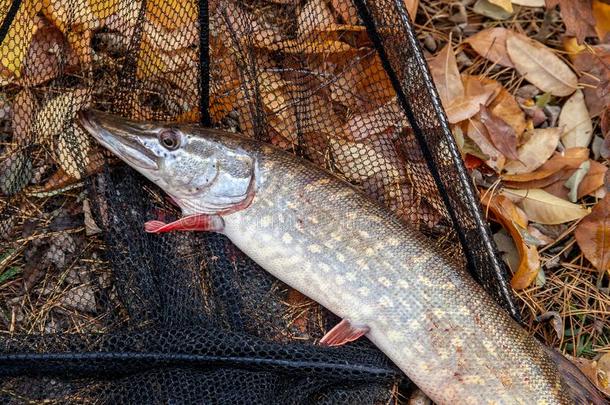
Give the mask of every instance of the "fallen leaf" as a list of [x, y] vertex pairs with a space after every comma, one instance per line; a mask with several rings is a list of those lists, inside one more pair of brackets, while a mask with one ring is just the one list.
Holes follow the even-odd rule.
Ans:
[[566, 96], [572, 94], [577, 88], [578, 80], [576, 76], [568, 66], [548, 48], [542, 44], [534, 40], [510, 33], [507, 37], [507, 51], [518, 72], [528, 81], [544, 91], [556, 96]]
[[582, 74], [581, 81], [586, 103], [589, 113], [592, 118], [598, 116], [610, 106], [610, 68], [610, 44], [602, 44], [595, 46], [588, 46], [586, 51], [578, 54], [574, 56], [574, 65], [578, 71]]
[[83, 199], [83, 211], [84, 217], [85, 231], [87, 236], [91, 236], [102, 232], [102, 231], [95, 222], [91, 210], [90, 203], [88, 199]]
[[[361, 141], [371, 136], [385, 131], [389, 128], [395, 128], [408, 127], [409, 125], [403, 110], [398, 104], [397, 98], [393, 98], [387, 103], [375, 110], [361, 114], [355, 114], [351, 116], [343, 126], [344, 133], [349, 134], [354, 141]], [[316, 122], [323, 115], [315, 116]]]
[[565, 128], [561, 138], [562, 143], [566, 148], [579, 147], [588, 147], [591, 141], [593, 130], [592, 122], [587, 109], [582, 91], [578, 90], [566, 101], [559, 116], [559, 126]]
[[578, 244], [585, 257], [600, 271], [610, 272], [610, 193], [605, 198], [599, 201], [593, 208], [590, 214], [585, 217], [578, 225], [574, 234]]
[[0, 190], [4, 194], [8, 196], [15, 194], [28, 184], [33, 174], [32, 168], [33, 170], [32, 162], [23, 149], [10, 152], [8, 156], [0, 163]]
[[490, 197], [489, 194], [482, 198], [482, 203], [493, 212], [496, 218], [510, 234], [517, 248], [519, 255], [519, 265], [514, 274], [511, 280], [511, 286], [517, 290], [527, 288], [535, 280], [540, 270], [540, 261], [538, 252], [536, 246], [529, 246], [524, 240], [523, 235], [527, 233], [527, 216], [508, 197], [501, 195], [494, 195]]
[[577, 198], [580, 199], [586, 195], [593, 194], [599, 189], [603, 187], [605, 183], [605, 179], [608, 167], [600, 163], [593, 160], [589, 160], [590, 167], [586, 175], [579, 184]]
[[346, 24], [358, 24], [359, 22], [358, 12], [351, 0], [331, 0], [332, 7], [336, 10]]
[[586, 216], [589, 212], [589, 210], [565, 200], [559, 198], [540, 189], [531, 189], [527, 190], [509, 189], [506, 188], [501, 192], [515, 202], [527, 215], [531, 221], [549, 225], [566, 223]]
[[34, 16], [42, 9], [42, 2], [35, 0], [25, 0], [18, 9], [13, 21], [8, 25], [8, 29], [0, 46], [0, 78], [11, 79], [20, 77], [23, 62], [27, 56], [32, 39], [39, 26]]
[[71, 31], [81, 31], [97, 29], [102, 21], [91, 17], [91, 11], [88, 0], [72, 0], [70, 3], [52, 0], [42, 0], [42, 12], [62, 33], [66, 34]]
[[146, 20], [143, 25], [143, 36], [142, 41], [148, 42], [152, 48], [158, 49], [165, 52], [174, 52], [198, 44], [199, 38], [199, 34], [198, 25], [194, 22], [172, 30], [165, 29], [163, 26], [156, 25], [150, 21]]
[[593, 16], [595, 20], [595, 24], [594, 28], [596, 32], [598, 37], [602, 42], [606, 40], [607, 35], [610, 31], [610, 4], [604, 3], [598, 0], [593, 0], [592, 5], [592, 10]]
[[440, 52], [429, 61], [429, 66], [434, 82], [436, 86], [442, 103], [445, 108], [448, 108], [454, 100], [461, 98], [465, 95], [465, 90], [457, 64], [453, 48], [448, 43]]
[[505, 157], [512, 159], [518, 159], [517, 146], [517, 138], [514, 129], [503, 120], [490, 112], [488, 108], [481, 104], [480, 109], [480, 120], [486, 128], [492, 142], [499, 151], [503, 153]]
[[445, 108], [445, 112], [450, 123], [457, 123], [463, 121], [472, 117], [480, 111], [481, 105], [486, 105], [490, 98], [494, 97], [500, 90], [500, 84], [494, 81], [490, 81], [485, 84], [482, 79], [477, 76], [462, 75], [462, 81], [465, 87], [465, 93], [463, 97], [458, 97], [452, 100]]
[[166, 29], [171, 30], [191, 24], [196, 23], [198, 16], [198, 6], [195, 0], [157, 0], [146, 2], [146, 12], [147, 16], [152, 22], [161, 26]]
[[508, 32], [507, 28], [499, 27], [483, 29], [465, 40], [478, 54], [496, 64], [507, 67], [514, 67], [513, 63], [508, 55], [506, 47], [506, 39]]
[[308, 1], [298, 14], [297, 19], [297, 35], [302, 38], [307, 37], [317, 30], [323, 30], [331, 25], [334, 21], [334, 17], [332, 14], [325, 1], [321, 0], [308, 0]]
[[488, 0], [491, 4], [495, 5], [501, 8], [505, 11], [509, 13], [513, 13], [513, 9], [511, 0]]
[[478, 14], [491, 18], [495, 20], [504, 20], [509, 18], [512, 14], [501, 7], [494, 4], [489, 0], [477, 0], [473, 8], [473, 11]]
[[485, 162], [486, 164], [497, 172], [501, 172], [506, 161], [505, 156], [497, 149], [495, 147], [490, 140], [488, 132], [485, 126], [477, 119], [469, 119], [468, 122], [467, 136], [475, 142], [475, 143], [488, 158]]
[[77, 112], [89, 104], [91, 99], [91, 90], [82, 88], [69, 90], [50, 100], [38, 113], [34, 121], [34, 129], [43, 141], [49, 141], [67, 126], [67, 124], [75, 118]]
[[396, 96], [394, 89], [382, 65], [380, 58], [376, 55], [371, 55], [351, 63], [344, 69], [335, 73], [336, 79], [331, 82], [329, 87], [331, 92], [331, 100], [340, 103], [348, 108], [355, 113], [360, 113], [373, 110], [385, 104]]
[[32, 141], [31, 136], [31, 130], [33, 118], [37, 108], [37, 101], [32, 91], [28, 88], [23, 88], [16, 96], [13, 102], [12, 128], [13, 132], [13, 139], [17, 144], [26, 145]]
[[527, 126], [525, 114], [519, 105], [514, 96], [503, 87], [500, 87], [499, 93], [492, 101], [489, 105], [489, 109], [492, 114], [500, 118], [512, 127], [515, 132], [517, 139], [519, 139], [525, 130]]
[[28, 50], [28, 54], [22, 66], [21, 78], [19, 80], [20, 85], [28, 87], [35, 86], [55, 78], [61, 73], [67, 73], [78, 67], [78, 59], [76, 54], [74, 53], [59, 29], [47, 23], [36, 31], [33, 37]]
[[60, 133], [57, 142], [55, 151], [56, 155], [56, 161], [59, 165], [67, 174], [76, 179], [80, 179], [86, 175], [89, 164], [89, 152], [90, 146], [88, 134], [77, 124], [73, 123], [68, 126], [65, 130]]
[[581, 182], [587, 174], [590, 168], [590, 162], [585, 160], [579, 167], [568, 179], [563, 185], [571, 191], [568, 194], [568, 199], [572, 202], [576, 202], [578, 198], [577, 197], [578, 190]]
[[551, 156], [557, 147], [560, 136], [562, 132], [561, 128], [545, 128], [543, 129], [534, 129], [531, 133], [530, 138], [522, 145], [517, 150], [518, 158], [508, 162], [504, 167], [505, 171], [509, 174], [527, 173], [533, 171], [544, 164]]
[[87, 0], [89, 8], [94, 16], [100, 20], [103, 20], [120, 10], [120, 7], [124, 7], [125, 0]]
[[512, 3], [516, 5], [524, 6], [529, 7], [544, 7], [545, 5], [545, 0], [512, 0]]
[[581, 44], [583, 43], [586, 37], [595, 36], [596, 33], [594, 29], [595, 23], [595, 19], [592, 12], [592, 0], [546, 0], [547, 9], [550, 9], [560, 5], [560, 12], [564, 23], [566, 27], [566, 34], [575, 36]]

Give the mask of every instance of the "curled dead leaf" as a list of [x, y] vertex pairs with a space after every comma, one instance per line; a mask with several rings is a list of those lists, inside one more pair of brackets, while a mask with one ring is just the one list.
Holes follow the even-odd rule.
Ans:
[[513, 128], [502, 119], [490, 112], [488, 108], [481, 104], [480, 109], [480, 120], [487, 130], [490, 138], [495, 147], [509, 159], [518, 159], [517, 148], [517, 137]]
[[590, 214], [585, 217], [578, 225], [574, 234], [577, 242], [584, 255], [598, 270], [610, 273], [610, 193], [593, 207]]
[[517, 159], [508, 162], [503, 169], [509, 174], [515, 174], [531, 172], [544, 164], [551, 156], [557, 147], [562, 130], [561, 128], [545, 128], [543, 129], [534, 129], [529, 138], [523, 145], [518, 148], [517, 153]]
[[15, 194], [28, 184], [32, 177], [33, 169], [32, 161], [24, 150], [13, 151], [0, 162], [0, 191], [6, 195], [11, 195]]
[[527, 190], [511, 189], [506, 188], [501, 192], [515, 202], [527, 215], [531, 221], [549, 225], [569, 222], [586, 216], [589, 212], [589, 210], [578, 205], [557, 197], [541, 189], [531, 189]]

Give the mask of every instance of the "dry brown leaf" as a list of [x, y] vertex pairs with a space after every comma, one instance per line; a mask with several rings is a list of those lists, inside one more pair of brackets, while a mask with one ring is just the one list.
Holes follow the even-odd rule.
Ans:
[[539, 255], [536, 246], [530, 246], [526, 244], [523, 235], [527, 233], [527, 226], [528, 222], [527, 217], [510, 199], [502, 195], [495, 195], [491, 197], [488, 195], [482, 199], [483, 204], [493, 212], [496, 218], [510, 234], [513, 239], [519, 255], [519, 265], [511, 280], [511, 286], [517, 290], [527, 288], [536, 278], [540, 269], [540, 264]]
[[468, 120], [467, 136], [474, 141], [476, 145], [480, 148], [483, 153], [489, 157], [485, 162], [487, 165], [499, 173], [503, 168], [507, 158], [494, 146], [489, 138], [488, 130], [478, 119], [474, 118]]
[[414, 21], [417, 13], [417, 11], [419, 4], [419, 0], [403, 0], [406, 9], [412, 21]]
[[580, 183], [578, 189], [577, 198], [579, 199], [587, 195], [592, 194], [601, 187], [605, 185], [605, 177], [608, 170], [608, 167], [600, 163], [593, 160], [589, 161], [590, 166], [587, 173]]
[[[563, 153], [557, 153], [540, 167], [536, 170], [531, 172], [515, 174], [503, 174], [502, 178], [506, 183], [511, 182], [510, 187], [525, 188], [541, 188], [560, 179], [559, 177], [553, 179], [552, 175], [556, 174], [565, 169], [575, 169], [579, 167], [581, 163], [587, 160], [589, 155], [589, 148], [573, 148], [565, 150]], [[549, 178], [549, 183], [542, 185], [533, 186], [530, 182], [543, 180]], [[519, 186], [515, 186], [514, 183], [524, 183]]]
[[595, 205], [590, 214], [585, 217], [578, 225], [574, 233], [577, 242], [581, 250], [587, 259], [600, 271], [610, 272], [610, 194]]
[[504, 154], [504, 156], [510, 159], [518, 159], [517, 148], [517, 139], [516, 134], [512, 127], [509, 125], [502, 119], [492, 114], [484, 105], [480, 105], [480, 120], [486, 128], [492, 142], [498, 150]]
[[394, 89], [377, 55], [374, 55], [360, 59], [357, 63], [352, 63], [342, 71], [334, 73], [338, 76], [332, 81], [329, 87], [331, 92], [331, 100], [342, 104], [350, 109], [353, 113], [359, 113], [373, 110], [385, 104], [395, 97]]
[[139, 50], [136, 71], [137, 78], [141, 80], [150, 80], [163, 75], [180, 70], [192, 63], [198, 62], [198, 52], [196, 49], [186, 48], [171, 52], [165, 52], [155, 48], [149, 43], [143, 41]]
[[31, 129], [34, 116], [37, 109], [37, 102], [35, 96], [29, 88], [23, 88], [16, 96], [13, 102], [13, 114], [12, 119], [13, 139], [17, 144], [26, 145], [31, 142]]
[[476, 76], [462, 75], [462, 81], [465, 93], [463, 97], [458, 97], [452, 100], [445, 109], [449, 122], [454, 124], [468, 119], [474, 116], [480, 111], [481, 105], [486, 105], [490, 99], [496, 95], [500, 91], [500, 86], [497, 82], [488, 80], [484, 82], [480, 77]]
[[549, 225], [566, 223], [586, 216], [589, 212], [589, 210], [565, 200], [557, 197], [541, 189], [531, 189], [527, 190], [511, 189], [506, 188], [501, 192], [515, 202], [526, 214], [531, 221]]
[[566, 34], [576, 36], [579, 42], [583, 43], [586, 37], [595, 36], [596, 33], [594, 29], [595, 23], [595, 19], [592, 12], [592, 0], [546, 0], [546, 4], [547, 8], [555, 8], [559, 3], [561, 16], [566, 27]]
[[61, 32], [55, 27], [47, 23], [40, 27], [32, 39], [27, 56], [23, 64], [21, 75], [19, 82], [22, 86], [35, 86], [55, 78], [62, 72], [66, 73], [78, 67], [78, 60], [77, 56], [69, 45]]
[[91, 99], [91, 91], [88, 89], [73, 89], [65, 92], [49, 101], [38, 113], [34, 121], [34, 128], [41, 140], [48, 142], [56, 135], [60, 133], [75, 117], [77, 112], [89, 104]]
[[562, 130], [561, 128], [545, 128], [543, 129], [534, 129], [531, 133], [530, 138], [522, 145], [517, 150], [518, 157], [505, 165], [504, 169], [509, 174], [515, 174], [531, 172], [544, 164], [551, 156], [557, 147]]
[[478, 54], [494, 63], [507, 67], [515, 67], [508, 55], [506, 48], [506, 39], [508, 31], [506, 28], [500, 27], [496, 27], [494, 28], [488, 28], [478, 32], [474, 35], [466, 39], [466, 40]]
[[582, 74], [581, 82], [584, 86], [583, 91], [586, 103], [589, 113], [592, 118], [597, 116], [607, 109], [610, 104], [610, 68], [610, 44], [603, 44], [595, 46], [588, 46], [586, 51], [578, 53], [574, 58], [574, 65]]
[[595, 24], [594, 28], [596, 32], [598, 37], [601, 41], [605, 41], [606, 37], [610, 31], [610, 4], [604, 3], [598, 0], [593, 0], [592, 4], [592, 8], [593, 16], [595, 20]]
[[446, 110], [456, 99], [464, 98], [465, 90], [457, 64], [453, 48], [448, 43], [436, 56], [429, 61], [429, 67], [439, 94], [442, 103]]
[[518, 140], [524, 132], [527, 126], [525, 114], [519, 105], [514, 96], [503, 87], [501, 87], [499, 93], [488, 106], [492, 114], [500, 118], [512, 127], [515, 132], [517, 139]]
[[74, 123], [59, 134], [55, 150], [57, 164], [69, 175], [75, 179], [79, 179], [86, 175], [89, 164], [89, 154], [90, 144], [88, 135], [78, 124]]
[[334, 17], [331, 12], [325, 1], [321, 0], [308, 0], [308, 1], [298, 14], [297, 19], [297, 35], [302, 38], [312, 34], [316, 30], [323, 30], [331, 25], [334, 21]]
[[556, 96], [567, 96], [571, 94], [576, 90], [578, 81], [577, 77], [568, 66], [547, 47], [537, 41], [510, 33], [507, 37], [507, 51], [518, 72], [527, 80], [543, 91]]
[[13, 20], [9, 26], [3, 41], [0, 45], [0, 79], [10, 80], [20, 77], [23, 62], [27, 56], [33, 36], [39, 27], [38, 21], [35, 17], [42, 7], [42, 2], [35, 0], [25, 0], [20, 6]]
[[592, 123], [587, 109], [582, 91], [577, 90], [565, 103], [559, 116], [559, 126], [563, 127], [564, 131], [561, 137], [562, 144], [567, 148], [578, 147], [587, 147], [591, 143], [593, 128]]
[[359, 22], [358, 12], [351, 0], [331, 0], [332, 7], [336, 10], [346, 24], [358, 24]]
[[[405, 116], [404, 112], [398, 104], [397, 98], [393, 98], [387, 103], [375, 110], [361, 114], [355, 114], [351, 116], [343, 126], [344, 133], [350, 135], [352, 139], [357, 142], [392, 128], [408, 127], [409, 124]], [[321, 115], [316, 117], [319, 121]]]
[[501, 7], [491, 2], [495, 0], [477, 0], [472, 9], [475, 13], [491, 18], [495, 20], [504, 20], [510, 18], [513, 13], [507, 11]]

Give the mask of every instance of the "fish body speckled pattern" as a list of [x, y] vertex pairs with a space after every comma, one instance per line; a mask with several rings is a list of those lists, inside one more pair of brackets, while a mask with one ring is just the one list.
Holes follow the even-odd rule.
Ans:
[[440, 404], [572, 404], [567, 387], [554, 363], [539, 343], [502, 310], [465, 271], [427, 239], [356, 188], [307, 162], [270, 146], [227, 133], [190, 126], [170, 127], [151, 123], [141, 124], [100, 113], [89, 112], [81, 116], [82, 125], [101, 143], [162, 188], [180, 205], [185, 215], [207, 214], [217, 218], [213, 230], [221, 232], [262, 267], [279, 279], [313, 299], [352, 324], [368, 326], [367, 337], [434, 401]]

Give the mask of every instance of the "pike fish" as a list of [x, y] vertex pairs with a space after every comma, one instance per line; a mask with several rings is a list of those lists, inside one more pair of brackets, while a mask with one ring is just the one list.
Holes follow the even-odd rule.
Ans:
[[578, 370], [563, 372], [565, 365], [557, 366], [556, 358], [495, 303], [465, 270], [448, 257], [429, 240], [350, 184], [305, 161], [269, 145], [229, 133], [195, 126], [133, 121], [104, 113], [90, 110], [78, 113], [81, 124], [97, 141], [161, 188], [180, 206], [184, 217], [169, 224], [155, 220], [144, 224], [147, 232], [194, 230], [221, 232], [262, 267], [279, 279], [316, 301], [344, 319], [322, 339], [321, 344], [340, 345], [364, 335], [382, 351], [422, 390], [437, 404], [602, 404], [606, 402], [586, 379], [579, 379]]

